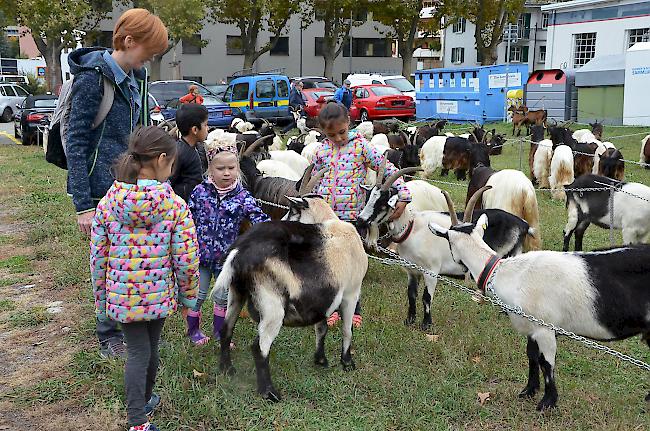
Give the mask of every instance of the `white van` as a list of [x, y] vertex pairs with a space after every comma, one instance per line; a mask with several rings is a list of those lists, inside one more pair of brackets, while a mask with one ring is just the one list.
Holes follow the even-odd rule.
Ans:
[[416, 90], [409, 80], [400, 75], [395, 75], [387, 76], [376, 74], [350, 74], [346, 79], [350, 80], [352, 86], [376, 84], [382, 84], [391, 86], [396, 88], [406, 95], [410, 95], [414, 100], [416, 96]]

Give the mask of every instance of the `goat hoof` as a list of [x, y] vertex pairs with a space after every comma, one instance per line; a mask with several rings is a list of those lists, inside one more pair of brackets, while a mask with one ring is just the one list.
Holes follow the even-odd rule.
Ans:
[[282, 398], [281, 397], [279, 393], [275, 388], [271, 387], [260, 393], [262, 397], [266, 400], [276, 403], [276, 402], [280, 402]]
[[220, 368], [222, 373], [229, 376], [232, 376], [236, 374], [236, 370], [234, 366], [230, 365], [226, 366], [221, 366]]
[[316, 356], [314, 359], [314, 364], [325, 368], [329, 367], [329, 364], [327, 358], [323, 356], [324, 357], [317, 358]]
[[552, 398], [547, 398], [546, 396], [538, 403], [537, 407], [537, 411], [538, 411], [542, 412], [556, 407], [556, 404], [557, 400]]
[[647, 396], [646, 394], [645, 401], [650, 402], [650, 394], [649, 392]]
[[409, 316], [405, 319], [404, 324], [404, 325], [409, 326], [415, 323], [416, 319], [416, 317], [414, 316]]
[[431, 327], [432, 326], [431, 322], [422, 322], [420, 326], [420, 329], [423, 331], [428, 331]]
[[518, 395], [519, 398], [531, 398], [535, 395], [539, 388], [539, 387], [532, 386], [534, 387], [526, 386]]
[[347, 372], [352, 371], [356, 369], [356, 366], [353, 360], [348, 361], [350, 362], [342, 362], [343, 370]]

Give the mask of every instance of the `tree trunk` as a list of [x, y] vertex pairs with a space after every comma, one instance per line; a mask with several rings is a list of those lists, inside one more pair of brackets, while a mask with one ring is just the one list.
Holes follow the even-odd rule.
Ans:
[[62, 84], [61, 55], [63, 47], [61, 43], [55, 43], [57, 39], [53, 37], [49, 38], [50, 42], [46, 44], [41, 37], [34, 38], [37, 47], [43, 56], [45, 60], [47, 68], [46, 77], [46, 83], [49, 91], [56, 94]]
[[411, 76], [412, 71], [413, 49], [404, 49], [401, 54], [402, 60], [402, 76], [403, 76], [410, 81], [412, 81]]
[[323, 55], [324, 61], [324, 66], [323, 77], [326, 77], [332, 80], [334, 80], [333, 73], [333, 69], [335, 61], [335, 58], [333, 54], [334, 53], [326, 55]]

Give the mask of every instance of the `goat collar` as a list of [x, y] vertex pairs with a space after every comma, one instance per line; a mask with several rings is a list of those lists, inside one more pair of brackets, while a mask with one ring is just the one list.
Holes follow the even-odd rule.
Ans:
[[486, 284], [490, 277], [494, 272], [501, 259], [498, 255], [492, 255], [488, 260], [477, 281], [477, 284], [481, 292], [485, 294], [486, 288]]
[[397, 237], [391, 237], [391, 241], [398, 244], [403, 242], [407, 240], [411, 233], [413, 228], [414, 222], [412, 218], [408, 223], [407, 227], [402, 235], [396, 238]]

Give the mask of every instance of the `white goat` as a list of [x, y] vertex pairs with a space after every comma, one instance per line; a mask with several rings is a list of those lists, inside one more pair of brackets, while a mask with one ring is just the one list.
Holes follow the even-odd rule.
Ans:
[[309, 132], [309, 128], [306, 127], [306, 119], [304, 118], [299, 118], [296, 122], [298, 130], [299, 128], [300, 133], [307, 133]]
[[[481, 291], [486, 291], [486, 284], [492, 287], [485, 293], [497, 297], [512, 308], [577, 334], [597, 340], [620, 340], [641, 333], [647, 342], [650, 331], [650, 291], [647, 287], [650, 274], [650, 247], [643, 245], [619, 248], [589, 253], [569, 253], [550, 251], [537, 251], [503, 259], [482, 239], [492, 222], [491, 215], [484, 214], [474, 223], [455, 224], [450, 229], [434, 222], [429, 224], [429, 230], [448, 241], [455, 262], [468, 268]], [[529, 361], [528, 383], [518, 396], [530, 398], [540, 389], [540, 367], [544, 377], [545, 387], [543, 396], [537, 407], [539, 411], [555, 407], [559, 398], [555, 382], [556, 334], [554, 330], [531, 321], [513, 312], [507, 311], [512, 325], [520, 333], [527, 336], [528, 342], [526, 350]], [[650, 400], [650, 393], [645, 399]]]
[[588, 140], [585, 139], [596, 139], [591, 130], [587, 129], [579, 129], [575, 131], [574, 131], [571, 137], [580, 143], [588, 143], [592, 141]]
[[541, 231], [539, 227], [539, 212], [535, 189], [529, 178], [522, 172], [518, 170], [509, 169], [506, 169], [495, 172], [486, 182], [486, 186], [491, 186], [491, 189], [482, 194], [482, 207], [486, 209], [494, 208], [503, 210], [520, 218], [525, 220], [533, 231], [532, 237], [527, 237], [524, 245], [526, 250], [537, 250], [541, 248]]
[[381, 154], [390, 149], [390, 145], [386, 134], [376, 134], [378, 135], [374, 135], [370, 141], [370, 145], [374, 146]]
[[549, 184], [552, 191], [551, 192], [552, 199], [559, 200], [565, 200], [566, 196], [564, 190], [564, 186], [570, 184], [574, 181], [574, 166], [573, 153], [570, 147], [566, 145], [559, 145], [554, 149], [551, 165], [551, 172], [549, 178]]
[[321, 145], [321, 142], [316, 141], [312, 142], [311, 142], [304, 147], [301, 153], [301, 156], [305, 158], [309, 163], [312, 163], [318, 149]]
[[293, 181], [298, 181], [302, 177], [302, 173], [298, 173], [291, 167], [285, 163], [277, 160], [261, 160], [256, 166], [259, 171], [263, 173], [265, 177], [278, 177], [287, 179]]
[[364, 136], [367, 140], [371, 140], [373, 138], [374, 132], [374, 127], [372, 122], [370, 121], [364, 121], [366, 122], [361, 122], [356, 128], [356, 130]]
[[306, 169], [310, 163], [307, 159], [302, 156], [294, 151], [270, 151], [271, 160], [276, 161], [282, 162], [288, 166], [297, 174], [301, 177]]
[[447, 206], [444, 196], [439, 188], [423, 180], [413, 180], [404, 183], [411, 193], [411, 202], [407, 205], [414, 211], [445, 211]]
[[534, 154], [533, 165], [533, 175], [537, 180], [541, 188], [549, 188], [549, 176], [553, 150], [552, 147], [552, 141], [549, 139], [545, 139], [540, 141]]
[[269, 150], [273, 150], [275, 151], [282, 150], [283, 143], [282, 139], [278, 136], [274, 136], [272, 141], [272, 145], [269, 148]]
[[435, 170], [442, 166], [443, 157], [445, 144], [448, 136], [433, 136], [426, 141], [419, 152], [421, 165], [424, 171], [425, 178], [432, 176]]

